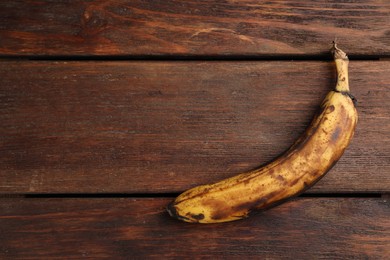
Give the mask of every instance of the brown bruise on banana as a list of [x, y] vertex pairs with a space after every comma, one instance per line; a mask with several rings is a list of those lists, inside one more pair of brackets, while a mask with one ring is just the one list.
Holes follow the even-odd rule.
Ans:
[[[327, 173], [340, 158], [352, 138], [357, 121], [357, 113], [350, 95], [344, 94], [349, 91], [347, 77], [341, 83], [347, 82], [347, 86], [337, 83], [335, 91], [331, 91], [325, 98], [317, 115], [303, 135], [285, 153], [269, 164], [260, 168], [226, 179], [214, 184], [198, 186], [181, 194], [167, 208], [170, 215], [185, 222], [214, 223], [231, 221], [246, 218], [251, 211], [266, 209], [299, 194], [313, 185]], [[342, 62], [337, 65], [340, 59], [336, 58], [336, 67], [339, 75], [347, 73], [346, 67]], [[337, 46], [334, 46], [335, 57], [342, 57], [341, 61], [346, 61], [346, 55], [339, 52]]]

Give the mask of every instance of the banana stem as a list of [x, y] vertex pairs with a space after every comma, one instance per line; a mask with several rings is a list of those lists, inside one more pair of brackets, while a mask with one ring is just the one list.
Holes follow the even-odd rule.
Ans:
[[349, 93], [349, 88], [348, 69], [348, 65], [349, 61], [347, 56], [345, 52], [338, 48], [336, 43], [334, 40], [333, 45], [331, 52], [332, 51], [335, 63], [336, 63], [336, 67], [338, 78], [337, 80], [336, 91]]

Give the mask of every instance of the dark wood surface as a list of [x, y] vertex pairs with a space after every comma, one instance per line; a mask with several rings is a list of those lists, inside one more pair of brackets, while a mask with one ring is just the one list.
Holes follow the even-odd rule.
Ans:
[[[0, 71], [1, 123], [0, 136], [0, 193], [164, 193], [179, 192], [192, 186], [216, 181], [256, 167], [270, 160], [288, 148], [307, 126], [327, 92], [334, 87], [335, 76], [332, 62], [158, 62], [3, 62]], [[351, 145], [337, 165], [310, 192], [385, 192], [390, 187], [389, 138], [390, 119], [389, 62], [351, 61], [351, 90], [358, 100], [359, 122], [355, 137]]]
[[173, 1], [151, 1], [143, 0], [109, 1], [19, 1], [7, 0], [0, 2], [0, 54], [5, 55], [232, 55], [279, 55], [324, 54], [330, 46], [330, 41], [336, 38], [341, 42], [351, 55], [390, 55], [390, 39], [389, 35], [390, 13], [390, 2], [377, 0], [332, 2], [326, 1], [269, 1], [265, 2], [252, 0], [238, 1]]
[[172, 258], [230, 258], [245, 257], [276, 259], [390, 259], [390, 204], [387, 198], [308, 198], [298, 199], [253, 216], [246, 220], [228, 223], [204, 225], [181, 223], [169, 217], [164, 208], [171, 198], [76, 199], [0, 199], [0, 231], [3, 239], [0, 248], [0, 258], [5, 259], [31, 259], [31, 253], [35, 252], [32, 258], [47, 259], [74, 259], [103, 257], [113, 259], [143, 259], [167, 257]]
[[[390, 156], [390, 59], [390, 2], [377, 0], [359, 1], [176, 1], [115, 0], [105, 1], [6, 1], [0, 1], [0, 259], [115, 259], [186, 258], [323, 259], [390, 259]], [[350, 56], [350, 78], [352, 92], [358, 100], [359, 121], [354, 139], [342, 158], [324, 178], [303, 195], [277, 207], [237, 222], [212, 225], [191, 225], [170, 219], [164, 208], [177, 193], [195, 185], [216, 181], [256, 167], [270, 160], [288, 148], [307, 126], [324, 96], [335, 85], [335, 70], [328, 53], [333, 38]]]

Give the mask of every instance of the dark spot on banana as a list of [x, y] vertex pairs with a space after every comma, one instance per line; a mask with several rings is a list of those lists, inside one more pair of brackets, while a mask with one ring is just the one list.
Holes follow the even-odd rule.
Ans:
[[215, 212], [211, 217], [211, 219], [216, 220], [223, 219], [229, 216], [231, 212], [232, 211], [230, 211], [226, 209], [221, 210], [219, 209], [220, 210], [215, 210]]
[[238, 212], [244, 212], [246, 213], [241, 216], [243, 217], [247, 216], [247, 212], [248, 213], [254, 208], [260, 207], [269, 200], [270, 197], [274, 196], [275, 192], [271, 193], [266, 196], [237, 205], [233, 207], [223, 207], [215, 205], [214, 210], [214, 214], [210, 217], [214, 220], [218, 220], [226, 218], [230, 216], [233, 216], [238, 214]]
[[285, 178], [281, 175], [279, 175], [276, 177], [279, 181], [283, 182], [286, 182]]
[[203, 204], [204, 205], [211, 208], [216, 212], [221, 212], [226, 211], [226, 206], [223, 201], [214, 199], [212, 198], [206, 198], [208, 199], [204, 199]]
[[275, 177], [273, 178], [277, 178], [276, 174], [274, 169], [270, 169], [269, 172], [270, 176]]
[[239, 211], [248, 210], [253, 208], [257, 205], [263, 203], [267, 201], [267, 198], [262, 198], [257, 200], [251, 201], [250, 201], [240, 204], [236, 206], [232, 209], [234, 212]]
[[327, 110], [328, 110], [327, 113], [332, 113], [335, 109], [334, 105], [330, 105]]
[[[275, 191], [270, 193], [266, 196], [262, 197], [255, 200], [246, 202], [235, 206], [232, 208], [232, 212], [234, 212], [247, 211], [248, 213], [252, 210], [250, 209], [260, 209], [264, 207], [268, 201], [279, 193], [281, 193], [279, 191]], [[227, 214], [226, 216], [230, 215], [231, 214]]]
[[341, 132], [341, 128], [339, 127], [338, 126], [332, 134], [331, 139], [332, 142], [336, 142], [337, 141], [339, 137]]
[[288, 184], [291, 186], [294, 186], [299, 180], [299, 178], [296, 178]]
[[190, 217], [198, 221], [204, 219], [204, 214], [200, 213], [201, 214], [191, 214]]

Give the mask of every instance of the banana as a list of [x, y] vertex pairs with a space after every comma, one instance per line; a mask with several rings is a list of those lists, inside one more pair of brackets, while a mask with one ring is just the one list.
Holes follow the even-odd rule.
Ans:
[[349, 93], [348, 72], [348, 56], [333, 43], [332, 51], [338, 76], [335, 89], [329, 92], [322, 103], [319, 111], [305, 132], [286, 152], [268, 164], [254, 170], [240, 174], [213, 184], [199, 186], [188, 190], [181, 194], [167, 206], [167, 211], [172, 217], [186, 222], [199, 223], [213, 223], [233, 221], [248, 217], [249, 213], [255, 210], [267, 209], [301, 193], [313, 185], [327, 173], [340, 158], [352, 139], [357, 121], [357, 112], [355, 108], [355, 98]]

